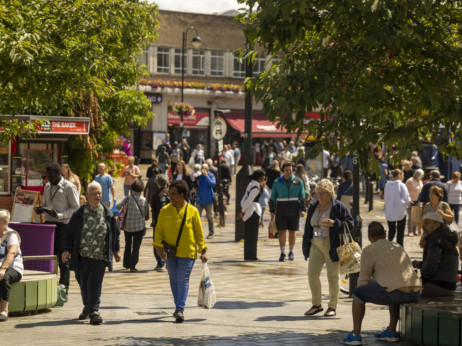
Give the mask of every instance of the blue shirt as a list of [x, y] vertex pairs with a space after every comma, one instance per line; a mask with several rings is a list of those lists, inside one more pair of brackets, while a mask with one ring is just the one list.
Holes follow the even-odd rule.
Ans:
[[104, 176], [98, 175], [95, 177], [95, 181], [97, 182], [101, 185], [102, 189], [102, 195], [101, 202], [111, 202], [111, 201], [114, 196], [111, 196], [110, 189], [111, 186], [113, 186], [113, 181], [111, 176], [107, 174], [102, 175]]

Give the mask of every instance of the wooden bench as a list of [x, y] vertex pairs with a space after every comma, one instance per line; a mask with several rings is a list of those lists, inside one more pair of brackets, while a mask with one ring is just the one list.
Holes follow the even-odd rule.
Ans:
[[411, 304], [402, 304], [400, 308], [400, 320], [401, 318], [400, 328], [401, 338], [406, 341], [421, 345], [462, 345], [462, 295], [455, 295], [454, 297], [428, 298], [424, 298], [417, 303]]
[[22, 261], [39, 260], [54, 260], [55, 262], [53, 273], [30, 270], [25, 270], [21, 281], [14, 284], [11, 287], [9, 303], [9, 313], [35, 311], [49, 308], [55, 305], [57, 301], [57, 271], [56, 256], [24, 256]]

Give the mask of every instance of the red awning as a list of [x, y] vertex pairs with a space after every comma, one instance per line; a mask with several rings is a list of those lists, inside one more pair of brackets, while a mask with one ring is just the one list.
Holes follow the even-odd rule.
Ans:
[[[298, 135], [295, 133], [287, 133], [285, 127], [281, 126], [280, 128], [277, 128], [274, 123], [267, 119], [260, 113], [252, 114], [252, 137], [257, 138], [280, 138], [295, 137]], [[243, 136], [245, 129], [245, 119], [243, 113], [228, 113], [223, 115], [230, 126], [241, 133], [241, 136]], [[314, 119], [319, 119], [319, 113], [307, 113], [307, 117]]]
[[[204, 129], [209, 127], [210, 119], [209, 113], [199, 113], [195, 112], [193, 115], [189, 116], [183, 118], [183, 127], [189, 129]], [[180, 115], [176, 115], [172, 112], [168, 112], [168, 125], [180, 125], [181, 119]]]

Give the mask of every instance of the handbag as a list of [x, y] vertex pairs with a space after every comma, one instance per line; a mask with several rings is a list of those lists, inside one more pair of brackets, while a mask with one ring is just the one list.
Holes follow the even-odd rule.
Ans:
[[419, 226], [422, 218], [423, 209], [424, 208], [418, 205], [414, 205], [416, 206], [411, 206], [411, 225], [415, 226]]
[[343, 275], [347, 274], [356, 273], [360, 271], [361, 248], [358, 243], [354, 241], [351, 235], [348, 224], [344, 221], [345, 232], [343, 235], [343, 245], [342, 245], [336, 249], [339, 258], [340, 266], [340, 274]]
[[198, 306], [206, 309], [210, 309], [215, 305], [216, 301], [216, 293], [215, 288], [211, 280], [210, 276], [210, 272], [208, 268], [207, 263], [204, 263], [203, 266], [200, 284], [199, 287], [198, 302]]
[[268, 233], [272, 235], [273, 235], [278, 232], [277, 231], [276, 221], [274, 220], [275, 219], [271, 220], [268, 226]]
[[117, 222], [118, 225], [120, 230], [123, 230], [124, 228], [125, 223], [126, 219], [126, 216], [128, 212], [128, 208], [129, 198], [127, 197], [122, 208], [118, 217]]
[[175, 257], [176, 257], [176, 253], [180, 239], [184, 225], [186, 217], [188, 205], [188, 202], [186, 205], [184, 214], [182, 222], [176, 242], [176, 243], [175, 247], [169, 244], [164, 241], [162, 242], [164, 250], [167, 254], [167, 259], [171, 259]]

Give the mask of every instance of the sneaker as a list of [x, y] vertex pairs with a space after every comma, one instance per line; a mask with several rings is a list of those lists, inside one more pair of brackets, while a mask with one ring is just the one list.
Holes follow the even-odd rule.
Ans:
[[181, 323], [184, 322], [184, 318], [183, 311], [177, 310], [176, 313], [176, 317], [175, 315], [176, 321], [177, 323]]
[[209, 233], [207, 237], [207, 239], [209, 239], [213, 238], [214, 234], [213, 233]]
[[78, 319], [80, 320], [84, 320], [88, 318], [89, 316], [89, 311], [84, 307], [81, 314], [79, 315]]
[[361, 335], [354, 335], [353, 332], [351, 332], [347, 334], [347, 335], [343, 340], [343, 344], [352, 345], [361, 345], [363, 344], [362, 340]]
[[382, 332], [374, 335], [377, 340], [392, 342], [398, 342], [400, 338], [400, 335], [396, 331], [390, 332], [387, 327], [383, 328]]
[[135, 268], [131, 268], [130, 271], [130, 272], [135, 273], [139, 271]]
[[0, 322], [4, 322], [8, 321], [8, 316], [2, 313], [1, 315], [0, 313]]
[[285, 253], [281, 253], [279, 260], [280, 262], [284, 262], [286, 257], [286, 254]]
[[291, 262], [292, 261], [294, 260], [294, 256], [293, 252], [290, 252], [288, 256], [288, 258]]
[[90, 315], [90, 324], [94, 325], [98, 325], [102, 324], [103, 321], [98, 311], [93, 311]]
[[159, 265], [155, 267], [154, 270], [158, 272], [162, 272], [166, 271], [165, 266], [166, 265]]

